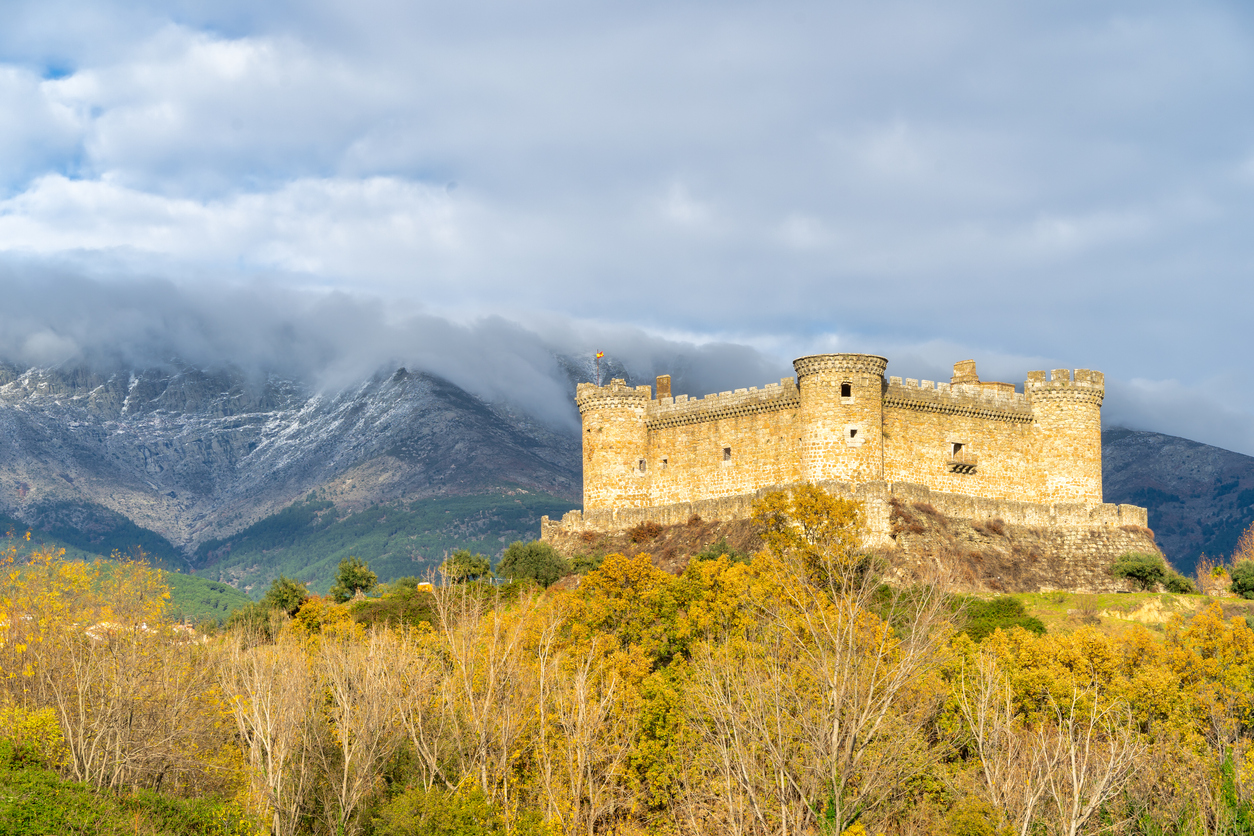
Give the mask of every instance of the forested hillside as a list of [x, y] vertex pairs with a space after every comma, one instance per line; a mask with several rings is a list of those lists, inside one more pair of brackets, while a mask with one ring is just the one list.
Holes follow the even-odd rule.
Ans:
[[495, 494], [428, 499], [370, 507], [357, 512], [341, 512], [331, 501], [316, 499], [317, 493], [229, 538], [207, 541], [197, 550], [196, 561], [201, 574], [258, 594], [279, 574], [301, 579], [317, 592], [326, 592], [340, 561], [351, 556], [368, 561], [383, 582], [405, 576], [423, 576], [436, 569], [448, 553], [464, 548], [496, 559], [511, 541], [537, 539], [540, 516], [559, 517], [576, 505], [566, 500], [517, 488]]
[[[525, 583], [396, 584], [363, 601], [275, 597], [276, 611], [252, 608], [228, 629], [202, 638], [160, 627], [159, 579], [141, 565], [102, 575], [44, 556], [4, 578], [3, 709], [0, 786], [24, 788], [5, 823], [14, 834], [69, 831], [71, 811], [48, 801], [67, 778], [95, 788], [102, 810], [138, 789], [159, 790], [179, 809], [217, 812], [223, 832], [302, 834], [754, 834], [1239, 833], [1254, 816], [1249, 707], [1254, 704], [1254, 630], [1217, 601], [1200, 603], [1164, 626], [1101, 630], [1096, 617], [1047, 629], [1012, 598], [984, 604], [950, 595], [944, 575], [919, 576], [896, 590], [880, 584], [879, 566], [855, 551], [857, 508], [813, 490], [768, 497], [755, 511], [763, 550], [750, 558], [703, 549], [679, 576], [655, 568], [648, 556], [607, 555], [598, 567], [545, 589]], [[135, 821], [153, 822], [154, 803], [133, 803]], [[36, 808], [40, 830], [17, 821], [13, 812]]]

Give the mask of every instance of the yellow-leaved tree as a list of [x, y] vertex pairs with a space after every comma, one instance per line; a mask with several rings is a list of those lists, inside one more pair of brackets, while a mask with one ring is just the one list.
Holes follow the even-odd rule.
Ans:
[[220, 725], [224, 710], [206, 647], [191, 632], [164, 623], [164, 610], [168, 592], [160, 573], [143, 562], [114, 555], [114, 560], [89, 563], [65, 560], [63, 550], [38, 549], [20, 565], [11, 550], [2, 582], [3, 638], [0, 642], [6, 701], [25, 710], [52, 710], [60, 725], [66, 751], [62, 770], [70, 777], [102, 787], [159, 787], [180, 792], [224, 787], [223, 774], [210, 763], [221, 764], [228, 740]]
[[856, 504], [809, 485], [764, 497], [753, 510], [766, 548], [753, 559], [755, 580], [747, 594], [756, 617], [744, 629], [716, 637], [694, 656], [694, 686], [707, 745], [712, 749], [710, 782], [721, 799], [722, 830], [739, 833], [811, 832], [823, 826], [839, 832], [866, 814], [889, 809], [913, 777], [925, 771], [932, 756], [925, 731], [944, 695], [936, 670], [951, 632], [942, 578], [928, 578], [909, 588], [893, 591], [883, 588], [873, 560], [859, 551], [861, 512]]

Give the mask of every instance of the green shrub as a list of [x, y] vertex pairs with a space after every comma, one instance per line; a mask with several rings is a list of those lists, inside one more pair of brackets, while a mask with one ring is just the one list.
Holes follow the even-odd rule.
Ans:
[[1037, 634], [1044, 634], [1046, 630], [1045, 625], [1038, 618], [1028, 615], [1021, 600], [1012, 596], [1000, 596], [987, 601], [972, 597], [956, 596], [956, 605], [961, 606], [966, 617], [966, 625], [963, 631], [976, 641], [981, 641], [996, 630], [1018, 627]]
[[1159, 584], [1165, 581], [1168, 573], [1168, 569], [1164, 560], [1160, 555], [1131, 552], [1123, 554], [1112, 564], [1111, 571], [1114, 576], [1127, 578], [1133, 581], [1144, 590], [1151, 591]]
[[404, 577], [385, 584], [379, 596], [351, 603], [354, 620], [365, 625], [406, 625], [415, 626], [422, 623], [435, 623], [435, 613], [430, 586], [414, 577]]
[[1191, 580], [1175, 571], [1170, 571], [1162, 583], [1167, 592], [1181, 594], [1197, 594], [1197, 589], [1195, 585]]
[[534, 580], [546, 588], [572, 571], [570, 563], [549, 545], [539, 541], [525, 542], [517, 541], [508, 546], [497, 569], [498, 576], [517, 580], [526, 579]]
[[1232, 581], [1230, 590], [1246, 599], [1254, 599], [1254, 561], [1242, 560], [1233, 565], [1231, 572]]
[[510, 833], [520, 836], [541, 836], [548, 833], [539, 816], [533, 813], [523, 813], [509, 830], [500, 812], [477, 787], [459, 792], [449, 792], [437, 787], [428, 791], [420, 787], [410, 787], [380, 808], [372, 823], [374, 836], [505, 836]]
[[748, 563], [750, 556], [731, 547], [724, 536], [717, 542], [708, 544], [701, 550], [692, 556], [692, 560], [716, 560], [725, 555], [733, 562], [740, 563]]
[[577, 574], [583, 575], [599, 569], [605, 557], [605, 552], [599, 549], [589, 553], [579, 553], [575, 554], [571, 562], [572, 570]]
[[492, 577], [489, 559], [482, 554], [472, 553], [465, 549], [459, 549], [443, 561], [440, 567], [440, 571], [444, 578], [446, 583], [467, 582]]
[[95, 836], [140, 832], [149, 836], [253, 836], [262, 831], [236, 804], [211, 798], [183, 799], [148, 790], [116, 794], [98, 791], [84, 784], [61, 780], [50, 768], [23, 765], [13, 762], [11, 744], [4, 740], [0, 745], [0, 832], [6, 836], [45, 836], [49, 834], [88, 834]]

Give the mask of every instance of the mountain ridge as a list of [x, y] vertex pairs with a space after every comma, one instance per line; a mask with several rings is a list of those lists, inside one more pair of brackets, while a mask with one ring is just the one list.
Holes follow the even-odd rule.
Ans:
[[[205, 566], [199, 547], [210, 540], [224, 541], [316, 494], [335, 505], [339, 519], [382, 506], [406, 507], [421, 499], [497, 494], [519, 489], [577, 505], [581, 494], [581, 449], [572, 406], [570, 426], [550, 426], [507, 404], [488, 402], [435, 375], [400, 368], [374, 374], [355, 386], [330, 394], [288, 378], [247, 374], [237, 369], [202, 370], [173, 364], [144, 370], [24, 369], [0, 364], [0, 513], [72, 540], [81, 548], [106, 547], [129, 537], [170, 564], [178, 559]], [[1106, 501], [1146, 506], [1160, 545], [1179, 568], [1188, 571], [1202, 553], [1224, 557], [1254, 516], [1254, 458], [1189, 440], [1147, 431], [1108, 427], [1103, 433], [1103, 481]], [[569, 391], [587, 374], [578, 363], [557, 358]], [[630, 377], [617, 367], [605, 373]]]
[[0, 509], [24, 520], [43, 521], [47, 507], [96, 506], [121, 515], [159, 534], [188, 554], [202, 541], [231, 533], [281, 510], [313, 489], [326, 487], [332, 501], [361, 506], [392, 500], [475, 493], [515, 484], [571, 499], [579, 493], [577, 435], [550, 428], [502, 404], [488, 404], [437, 376], [404, 370], [375, 375], [358, 386], [335, 394], [320, 393], [281, 377], [258, 381], [238, 371], [150, 370], [138, 373], [35, 369], [20, 372], [6, 366], [0, 376]]

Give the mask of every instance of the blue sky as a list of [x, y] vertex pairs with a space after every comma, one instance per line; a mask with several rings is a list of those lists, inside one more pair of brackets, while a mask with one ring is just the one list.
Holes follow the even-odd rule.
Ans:
[[287, 352], [344, 375], [378, 360], [418, 362], [495, 397], [545, 363], [501, 356], [517, 345], [617, 351], [647, 374], [673, 353], [725, 364], [710, 385], [758, 385], [786, 373], [792, 357], [825, 350], [869, 351], [890, 357], [890, 373], [945, 380], [954, 360], [975, 357], [985, 377], [1021, 382], [1027, 369], [1090, 366], [1108, 374], [1107, 422], [1169, 432], [1254, 454], [1249, 282], [1254, 261], [1254, 16], [1238, 3], [567, 2], [255, 2], [8, 0], [0, 27], [0, 291], [11, 301], [0, 349], [17, 362], [65, 361], [148, 339], [235, 362]]

